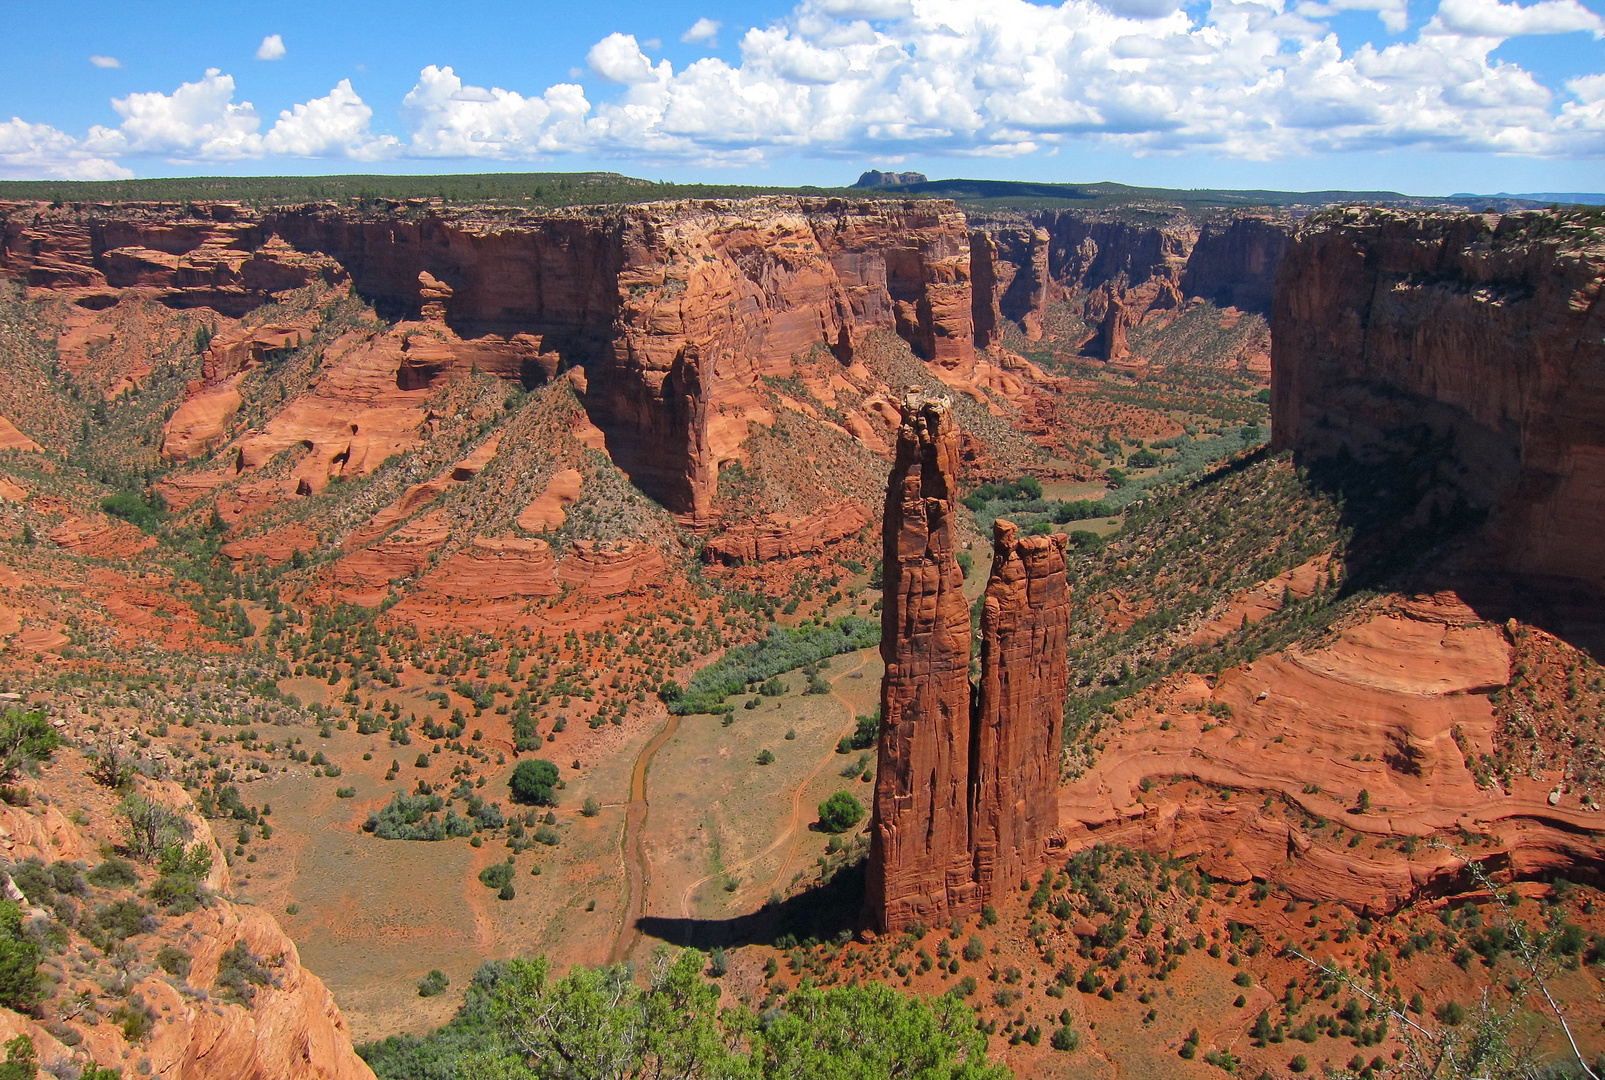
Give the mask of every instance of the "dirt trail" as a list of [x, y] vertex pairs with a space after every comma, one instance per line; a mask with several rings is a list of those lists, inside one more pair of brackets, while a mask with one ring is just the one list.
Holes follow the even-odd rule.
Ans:
[[609, 958], [611, 964], [625, 961], [641, 935], [637, 924], [643, 912], [648, 873], [647, 860], [643, 846], [644, 825], [649, 807], [646, 796], [646, 780], [652, 757], [676, 733], [681, 717], [671, 713], [662, 729], [643, 747], [632, 770], [629, 797], [622, 845], [626, 870], [628, 898]]
[[[801, 800], [804, 792], [824, 768], [837, 758], [833, 743], [831, 748], [808, 776], [802, 779], [792, 793], [790, 819], [786, 830], [761, 852], [725, 869], [721, 874], [733, 874], [764, 858], [789, 842], [789, 847], [778, 871], [770, 886], [770, 892], [778, 888], [794, 856], [800, 833]], [[834, 688], [840, 680], [862, 669], [869, 661], [868, 655], [860, 655], [858, 665], [831, 678], [832, 696], [847, 711], [849, 726], [842, 731], [842, 735], [849, 734], [857, 720], [853, 707]], [[705, 875], [689, 884], [681, 896], [681, 916], [687, 918], [693, 917], [690, 906], [693, 892], [716, 875]]]

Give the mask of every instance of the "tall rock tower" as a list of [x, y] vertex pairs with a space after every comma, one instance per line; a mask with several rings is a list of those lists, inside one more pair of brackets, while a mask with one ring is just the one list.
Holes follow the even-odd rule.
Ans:
[[1039, 866], [1048, 835], [1056, 828], [1060, 753], [1068, 679], [1067, 648], [1069, 610], [1065, 555], [1067, 536], [1059, 534], [1020, 537], [1015, 524], [1000, 519], [994, 523], [994, 557], [982, 615], [981, 678], [972, 730], [969, 831], [974, 880], [985, 898], [1008, 889]]
[[883, 544], [883, 632], [881, 651], [886, 667], [881, 693], [881, 727], [867, 888], [867, 911], [871, 922], [883, 930], [918, 920], [934, 925], [946, 920], [950, 906], [973, 902], [967, 825], [969, 817], [970, 690], [968, 675], [971, 646], [968, 605], [962, 593], [963, 576], [956, 559], [954, 527], [957, 495], [958, 435], [948, 399], [913, 393], [906, 398], [885, 506]]
[[968, 681], [972, 634], [954, 545], [958, 434], [947, 399], [914, 393], [906, 397], [884, 517], [882, 719], [867, 881], [866, 918], [879, 931], [897, 930], [917, 920], [933, 926], [975, 911], [1039, 866], [1047, 837], [1057, 825], [1056, 796], [1068, 669], [1067, 664], [1068, 598], [1064, 536], [1019, 536], [1013, 523], [995, 524], [995, 557], [984, 605], [981, 685], [976, 691]]

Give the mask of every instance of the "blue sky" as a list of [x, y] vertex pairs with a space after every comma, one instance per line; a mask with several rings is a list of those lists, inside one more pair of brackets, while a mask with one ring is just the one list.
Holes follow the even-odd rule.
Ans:
[[789, 3], [503, 3], [183, 3], [124, 0], [118, 3], [12, 4], [0, 55], [0, 177], [606, 169], [657, 179], [836, 185], [871, 167], [913, 169], [932, 175], [1197, 186], [1388, 189], [1417, 193], [1605, 190], [1605, 0], [1065, 0], [1059, 5], [1012, 0], [802, 0]]

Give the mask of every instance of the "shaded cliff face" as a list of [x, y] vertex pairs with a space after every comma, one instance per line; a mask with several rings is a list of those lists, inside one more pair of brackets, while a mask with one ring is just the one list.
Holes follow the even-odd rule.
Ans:
[[1066, 647], [1069, 612], [1064, 535], [1020, 537], [1011, 522], [995, 523], [994, 560], [982, 617], [982, 674], [978, 691], [969, 684], [970, 624], [954, 550], [954, 504], [958, 433], [947, 400], [914, 395], [905, 402], [897, 458], [889, 481], [884, 526], [884, 570], [882, 718], [866, 901], [867, 916], [880, 931], [896, 930], [916, 920], [932, 926], [973, 912], [1011, 888], [1022, 875], [1035, 872], [1059, 817], [1056, 798], [1068, 671]]
[[1372, 209], [1328, 217], [1304, 229], [1288, 249], [1276, 298], [1273, 379], [1274, 444], [1313, 458], [1346, 452], [1365, 461], [1446, 448], [1451, 467], [1440, 470], [1439, 486], [1425, 498], [1419, 514], [1430, 515], [1453, 497], [1490, 512], [1488, 536], [1506, 570], [1567, 580], [1605, 593], [1605, 566], [1597, 556], [1605, 525], [1605, 309], [1599, 298], [1605, 275], [1605, 246], [1557, 215], [1413, 215]]
[[887, 666], [881, 689], [881, 725], [865, 911], [880, 930], [895, 929], [915, 920], [938, 926], [951, 914], [978, 907], [970, 878], [967, 813], [970, 730], [970, 623], [955, 546], [959, 434], [946, 399], [915, 396], [907, 400], [885, 506], [882, 658]]

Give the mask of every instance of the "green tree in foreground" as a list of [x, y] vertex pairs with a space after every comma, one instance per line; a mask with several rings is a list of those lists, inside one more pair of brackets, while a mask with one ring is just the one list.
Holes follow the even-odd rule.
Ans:
[[595, 1080], [654, 1077], [754, 1080], [802, 1077], [821, 1080], [1007, 1080], [1010, 1072], [985, 1060], [986, 1037], [975, 1029], [975, 1014], [952, 995], [929, 1000], [909, 998], [884, 985], [800, 989], [760, 1016], [739, 1008], [719, 1011], [719, 990], [703, 976], [705, 957], [690, 949], [676, 954], [659, 953], [645, 987], [636, 982], [629, 967], [573, 968], [564, 979], [553, 981], [545, 958], [485, 964], [477, 975], [453, 1023], [423, 1038], [399, 1036], [360, 1049], [380, 1080], [443, 1076], [474, 1080]]
[[823, 830], [832, 833], [841, 833], [855, 826], [865, 816], [865, 809], [856, 797], [845, 791], [838, 791], [819, 805], [819, 819]]

